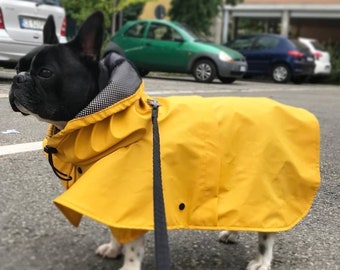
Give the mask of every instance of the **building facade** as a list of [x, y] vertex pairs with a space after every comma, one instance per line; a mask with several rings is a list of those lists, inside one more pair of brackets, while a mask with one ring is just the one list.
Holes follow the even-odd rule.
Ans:
[[[244, 0], [243, 3], [237, 4], [236, 6], [226, 5], [222, 8], [221, 13], [211, 30], [212, 35], [211, 40], [217, 43], [224, 43], [228, 40], [244, 33], [250, 33], [254, 31], [266, 33], [276, 33], [294, 37], [302, 37], [315, 38], [322, 42], [336, 43], [340, 43], [340, 0], [325, 0], [321, 1], [313, 0]], [[171, 0], [159, 0], [146, 3], [140, 18], [153, 18], [170, 19], [167, 15], [170, 8]], [[258, 26], [255, 30], [251, 27], [247, 28], [247, 26]], [[243, 23], [247, 20], [247, 24]]]
[[141, 19], [169, 19], [169, 17], [167, 15], [169, 11], [170, 7], [170, 4], [171, 0], [157, 0], [159, 1], [154, 1], [148, 2], [145, 4], [142, 12], [140, 16], [138, 17]]
[[283, 35], [295, 37], [300, 36], [304, 37], [315, 38], [322, 42], [340, 43], [340, 0], [325, 0], [321, 3], [315, 0], [246, 0], [242, 3], [235, 6], [225, 5], [222, 11], [222, 16], [220, 20], [222, 27], [220, 41], [222, 43], [226, 42], [229, 38], [233, 38], [240, 34], [240, 20], [247, 20], [263, 26], [262, 32], [267, 32], [278, 33]]

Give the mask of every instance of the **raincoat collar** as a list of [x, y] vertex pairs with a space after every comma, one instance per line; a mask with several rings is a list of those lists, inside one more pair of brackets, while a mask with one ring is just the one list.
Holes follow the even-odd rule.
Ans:
[[[135, 102], [140, 99], [147, 100], [146, 94], [144, 92], [144, 86], [143, 82], [138, 74], [131, 64], [124, 58], [118, 54], [114, 53], [106, 54], [104, 59], [100, 62], [100, 67], [104, 75], [100, 78], [105, 80], [106, 74], [109, 74], [108, 83], [88, 105], [83, 110], [78, 113], [74, 119], [70, 120], [62, 130], [57, 129], [55, 126], [51, 125], [48, 129], [45, 141], [49, 143], [44, 146], [44, 151], [47, 153], [49, 162], [55, 174], [62, 180], [70, 181], [72, 178], [57, 169], [54, 165], [53, 159], [56, 155], [73, 163], [79, 161], [79, 159], [69, 159], [69, 156], [62, 150], [69, 149], [70, 141], [75, 143], [76, 139], [72, 139], [72, 136], [83, 137], [81, 130], [90, 130], [98, 123], [102, 122], [109, 117], [128, 108]], [[126, 145], [134, 141], [123, 139], [123, 142], [116, 140], [111, 141], [106, 144], [107, 148], [111, 148], [113, 143], [120, 145]], [[87, 155], [83, 162], [99, 158], [94, 151], [91, 155]], [[102, 80], [99, 84], [103, 84]], [[137, 140], [139, 136], [135, 138]]]
[[[104, 67], [110, 75], [108, 83], [106, 87], [102, 90], [99, 93], [85, 108], [76, 115], [76, 119], [82, 117], [92, 114], [109, 107], [127, 98], [136, 93], [142, 81], [140, 77], [133, 67], [129, 64], [127, 60], [118, 54], [114, 53], [110, 53], [102, 60], [100, 64]], [[122, 106], [120, 109], [124, 109]]]

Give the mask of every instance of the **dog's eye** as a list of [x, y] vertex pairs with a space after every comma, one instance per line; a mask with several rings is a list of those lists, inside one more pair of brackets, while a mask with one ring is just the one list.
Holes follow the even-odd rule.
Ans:
[[44, 68], [40, 70], [39, 75], [39, 76], [44, 78], [48, 78], [52, 76], [52, 72], [49, 70]]

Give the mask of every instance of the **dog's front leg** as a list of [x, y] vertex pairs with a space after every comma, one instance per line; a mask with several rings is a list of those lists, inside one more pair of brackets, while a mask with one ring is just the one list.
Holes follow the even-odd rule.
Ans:
[[237, 243], [239, 236], [239, 235], [237, 231], [224, 231], [220, 232], [218, 237], [219, 241], [226, 244], [233, 243]]
[[258, 233], [258, 255], [256, 259], [249, 262], [248, 267], [247, 265], [247, 270], [270, 270], [272, 260], [273, 256], [273, 250], [275, 234], [273, 233]]
[[96, 254], [101, 256], [105, 258], [116, 258], [120, 255], [122, 254], [122, 244], [120, 244], [111, 234], [111, 241], [108, 243], [103, 244], [98, 247], [96, 251]]
[[144, 236], [142, 236], [129, 243], [125, 243], [124, 246], [123, 250], [124, 254], [124, 262], [123, 267], [119, 269], [122, 270], [139, 270], [141, 269], [142, 261], [144, 257]]

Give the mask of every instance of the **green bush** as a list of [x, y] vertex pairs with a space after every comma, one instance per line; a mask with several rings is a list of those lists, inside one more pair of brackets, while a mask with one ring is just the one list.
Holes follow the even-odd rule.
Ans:
[[340, 84], [340, 45], [338, 44], [330, 43], [325, 46], [327, 50], [330, 54], [331, 63], [332, 65], [332, 69], [331, 74], [327, 81], [328, 83], [335, 84]]

